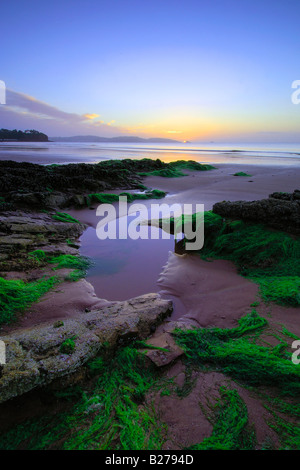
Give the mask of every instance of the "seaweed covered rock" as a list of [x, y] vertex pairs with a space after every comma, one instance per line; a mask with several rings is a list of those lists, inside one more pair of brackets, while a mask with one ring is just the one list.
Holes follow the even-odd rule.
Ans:
[[294, 190], [293, 193], [283, 192], [275, 192], [269, 195], [270, 198], [273, 198], [278, 199], [291, 201], [295, 200], [299, 200], [300, 202], [300, 190]]
[[0, 403], [39, 387], [44, 386], [77, 372], [81, 367], [98, 354], [103, 347], [110, 348], [115, 348], [119, 345], [135, 339], [142, 340], [149, 336], [159, 323], [172, 312], [172, 301], [162, 300], [158, 294], [148, 294], [125, 301], [111, 302], [103, 301], [101, 307], [62, 322], [37, 326], [31, 329], [17, 330], [9, 335], [1, 337], [6, 347], [6, 363], [2, 367], [0, 378]]
[[292, 234], [300, 234], [300, 190], [296, 190], [292, 193], [274, 193], [270, 195], [268, 199], [264, 199], [255, 201], [232, 201], [219, 202], [213, 205], [213, 212], [225, 218], [238, 219], [264, 224], [269, 227], [288, 232]]
[[66, 214], [61, 218], [55, 212], [54, 214], [14, 211], [16, 212], [7, 212], [0, 215], [0, 271], [20, 271], [32, 267], [32, 259], [28, 257], [28, 253], [34, 250], [41, 249], [54, 254], [63, 253], [73, 254], [78, 252], [67, 241], [71, 239], [75, 240], [82, 234], [86, 227], [86, 225], [80, 223]]
[[138, 160], [131, 159], [115, 160], [108, 160], [93, 164], [82, 163], [61, 165], [54, 164], [50, 165], [42, 165], [25, 162], [0, 161], [0, 210], [7, 210], [21, 207], [40, 208], [62, 208], [80, 204], [90, 193], [100, 193], [115, 189], [145, 189], [142, 183], [142, 177], [151, 174], [157, 174], [161, 176], [185, 176], [180, 170], [185, 169], [196, 171], [205, 171], [214, 168], [208, 165], [204, 165], [191, 161], [181, 161], [165, 163], [158, 159], [145, 158]]

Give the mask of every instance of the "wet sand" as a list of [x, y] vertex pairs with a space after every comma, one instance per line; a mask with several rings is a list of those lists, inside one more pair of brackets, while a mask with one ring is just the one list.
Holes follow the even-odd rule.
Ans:
[[250, 305], [257, 299], [258, 291], [257, 285], [239, 275], [235, 267], [231, 262], [224, 260], [205, 261], [196, 255], [178, 255], [170, 253], [168, 262], [158, 282], [164, 297], [174, 297], [180, 300], [182, 306], [174, 311], [171, 320], [177, 320], [198, 327], [235, 327], [237, 318], [243, 316], [246, 312], [251, 310]]
[[[300, 189], [300, 165], [292, 167], [290, 166], [264, 166], [228, 164], [218, 164], [216, 170], [201, 172], [183, 171], [189, 176], [178, 178], [164, 178], [153, 176], [148, 177], [144, 180], [144, 184], [150, 188], [155, 188], [169, 192], [164, 201], [169, 204], [176, 203], [195, 203], [204, 204], [206, 210], [210, 210], [214, 203], [225, 200], [230, 201], [236, 201], [241, 200], [250, 201], [265, 198], [275, 191], [292, 192], [296, 189]], [[252, 175], [248, 177], [238, 176], [232, 176], [238, 172], [242, 172]]]

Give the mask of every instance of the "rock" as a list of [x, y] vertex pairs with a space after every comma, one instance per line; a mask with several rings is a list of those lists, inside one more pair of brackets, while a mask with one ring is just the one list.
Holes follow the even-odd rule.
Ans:
[[31, 267], [32, 261], [28, 256], [28, 252], [38, 249], [41, 249], [47, 253], [56, 255], [61, 253], [68, 254], [77, 254], [78, 250], [73, 246], [68, 245], [67, 239], [77, 239], [82, 233], [86, 227], [84, 224], [58, 221], [54, 220], [51, 215], [46, 213], [26, 212], [17, 211], [12, 214], [8, 212], [0, 216], [0, 251], [1, 255], [0, 262], [0, 270], [4, 271], [26, 269]]
[[21, 247], [19, 248], [23, 248], [28, 245], [32, 245], [33, 241], [31, 237], [23, 237], [17, 236], [13, 235], [15, 236], [8, 236], [0, 237], [0, 245], [7, 245], [10, 249], [14, 250], [16, 248], [10, 245], [17, 245]]
[[[91, 193], [114, 189], [136, 189], [141, 183], [141, 176], [137, 173], [146, 168], [153, 168], [158, 165], [151, 159], [144, 159], [144, 161], [125, 160], [119, 161], [105, 161], [94, 164], [87, 164], [83, 163], [62, 165], [41, 165], [23, 162], [0, 161], [0, 195], [5, 197], [5, 205], [2, 201], [3, 210], [10, 207], [9, 205], [34, 208], [50, 207], [63, 208], [73, 204], [72, 199], [74, 194], [85, 196]], [[82, 205], [83, 200], [76, 196], [78, 205]]]
[[[104, 344], [111, 349], [134, 339], [145, 339], [158, 324], [171, 313], [172, 309], [171, 301], [161, 299], [159, 294], [147, 294], [127, 301], [119, 302], [109, 302], [100, 308], [96, 309], [73, 318], [64, 320], [58, 327], [58, 323], [37, 326], [29, 329], [17, 330], [6, 336], [0, 337], [6, 346], [6, 363], [2, 367], [0, 379], [0, 403], [12, 398], [23, 394], [38, 387], [42, 387], [76, 372], [100, 352], [101, 348]], [[68, 354], [63, 354], [60, 349], [65, 340], [73, 338], [76, 347]]]
[[281, 192], [275, 192], [269, 195], [270, 198], [272, 198], [284, 200], [291, 200], [289, 201], [296, 200], [300, 200], [300, 190], [294, 190], [294, 192], [293, 193]]
[[145, 355], [158, 367], [166, 366], [167, 365], [174, 361], [179, 357], [184, 354], [184, 351], [178, 346], [173, 338], [170, 333], [166, 332], [148, 339], [145, 343], [150, 345], [148, 346], [153, 346], [159, 349], [150, 349]]
[[267, 199], [249, 202], [247, 201], [234, 201], [236, 202], [225, 201], [214, 204], [213, 208], [213, 212], [225, 218], [240, 219], [264, 224], [269, 227], [288, 232], [292, 234], [300, 234], [300, 198], [297, 197], [300, 193], [297, 189], [293, 194], [285, 193], [274, 193]]

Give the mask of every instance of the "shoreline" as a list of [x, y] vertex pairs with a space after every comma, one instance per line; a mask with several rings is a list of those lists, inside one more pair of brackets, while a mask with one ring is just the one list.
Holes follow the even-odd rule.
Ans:
[[[202, 150], [198, 154], [193, 151], [186, 151], [183, 149], [173, 149], [129, 148], [100, 148], [99, 151], [104, 155], [92, 155], [93, 148], [87, 150], [91, 151], [86, 156], [78, 155], [77, 151], [73, 154], [57, 155], [53, 154], [50, 156], [35, 153], [41, 150], [45, 150], [40, 142], [42, 148], [36, 147], [28, 148], [28, 155], [24, 155], [18, 148], [4, 152], [4, 148], [0, 150], [0, 161], [14, 161], [20, 163], [31, 163], [43, 165], [59, 164], [63, 165], [84, 163], [89, 164], [94, 164], [109, 160], [125, 160], [123, 159], [139, 160], [144, 158], [154, 160], [158, 158], [163, 162], [167, 163], [178, 160], [191, 160], [203, 164], [210, 164], [216, 166], [248, 166], [253, 167], [296, 168], [300, 168], [300, 152], [291, 152], [290, 155], [285, 157], [276, 155], [269, 156], [263, 155], [255, 155], [255, 151], [251, 151], [252, 155], [248, 155], [246, 150], [232, 151], [226, 150], [222, 151], [218, 150], [211, 152], [208, 150]], [[292, 155], [297, 155], [297, 157], [292, 157]]]

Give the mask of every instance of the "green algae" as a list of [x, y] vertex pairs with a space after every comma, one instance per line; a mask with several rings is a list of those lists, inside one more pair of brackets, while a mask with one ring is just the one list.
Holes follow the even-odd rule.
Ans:
[[73, 341], [77, 338], [73, 337], [72, 338], [68, 338], [61, 344], [60, 348], [60, 352], [64, 354], [71, 354], [75, 349], [75, 341]]
[[133, 193], [123, 192], [119, 194], [109, 193], [96, 193], [90, 194], [86, 197], [89, 203], [90, 204], [94, 202], [104, 204], [111, 204], [119, 201], [120, 196], [126, 197], [129, 204], [135, 200], [159, 199], [166, 196], [166, 192], [155, 189], [150, 191], [150, 190], [143, 193]]
[[67, 275], [65, 279], [75, 282], [82, 278], [86, 276], [86, 272], [88, 268], [89, 268], [91, 264], [91, 260], [88, 258], [83, 256], [66, 254], [62, 254], [53, 257], [49, 257], [48, 262], [51, 264], [55, 264], [54, 270], [66, 268], [68, 269], [72, 269], [73, 271]]
[[261, 346], [250, 340], [249, 334], [256, 330], [264, 328], [267, 324], [266, 320], [258, 315], [254, 310], [238, 321], [239, 327], [230, 329], [208, 328], [201, 328], [183, 331], [179, 330], [175, 332], [176, 341], [184, 349], [187, 356], [190, 360], [198, 364], [207, 365], [249, 386], [259, 386], [264, 385], [276, 387], [284, 394], [294, 396], [300, 394], [300, 369], [295, 367], [287, 350], [287, 344], [281, 343], [274, 347]]
[[189, 447], [189, 450], [253, 450], [256, 442], [254, 430], [249, 427], [248, 420], [248, 413], [246, 405], [235, 389], [229, 389], [225, 387], [220, 387], [220, 399], [216, 406], [214, 417], [212, 420], [213, 428], [212, 436], [204, 439], [201, 443]]
[[[226, 259], [235, 263], [238, 268], [239, 273], [259, 285], [261, 297], [266, 302], [272, 301], [281, 305], [296, 306], [300, 305], [300, 238], [292, 236], [287, 233], [270, 229], [262, 224], [256, 224], [239, 220], [227, 220], [209, 210], [204, 215], [204, 247], [197, 253], [204, 259]], [[181, 219], [171, 219], [173, 225], [183, 224]], [[197, 214], [192, 214], [193, 223], [196, 222]]]
[[86, 257], [78, 255], [64, 254], [56, 255], [50, 255], [46, 253], [43, 250], [39, 249], [33, 251], [28, 254], [28, 257], [35, 260], [42, 265], [50, 264], [57, 265], [53, 267], [53, 270], [57, 270], [65, 268], [74, 270], [66, 278], [74, 281], [86, 276], [87, 269], [91, 266], [91, 260]]
[[212, 170], [217, 168], [213, 166], [208, 164], [201, 164], [195, 161], [191, 160], [186, 161], [184, 160], [179, 160], [177, 161], [168, 163], [170, 167], [174, 167], [178, 169], [185, 169], [195, 171], [207, 171]]
[[[174, 333], [175, 339], [184, 350], [188, 359], [189, 367], [194, 367], [221, 372], [245, 388], [247, 388], [257, 395], [272, 417], [266, 424], [277, 433], [280, 443], [280, 449], [300, 450], [300, 431], [296, 421], [300, 414], [299, 396], [300, 392], [300, 369], [292, 363], [288, 344], [282, 340], [277, 346], [263, 346], [259, 345], [260, 337], [268, 327], [268, 322], [253, 311], [239, 320], [238, 327], [230, 329], [210, 328], [196, 328], [189, 330], [183, 330], [177, 329]], [[226, 387], [220, 389], [221, 398], [214, 408], [211, 419], [213, 430], [212, 435], [189, 449], [198, 450], [246, 450], [258, 447], [253, 430], [249, 427], [248, 414], [245, 404], [235, 389], [230, 390]], [[287, 337], [294, 336], [284, 328], [283, 332]], [[268, 448], [269, 444], [263, 443], [261, 449]]]
[[233, 174], [233, 176], [239, 176], [246, 177], [250, 177], [253, 176], [244, 172], [235, 172], [237, 173]]
[[89, 367], [92, 379], [92, 385], [89, 389], [84, 391], [78, 387], [71, 387], [69, 391], [57, 392], [60, 400], [65, 399], [68, 404], [65, 412], [29, 420], [14, 427], [0, 437], [0, 449], [22, 449], [33, 450], [50, 449], [73, 450], [132, 450], [161, 449], [164, 438], [165, 429], [158, 419], [153, 408], [144, 402], [145, 395], [151, 388], [165, 388], [152, 367], [145, 367], [145, 357], [134, 348], [128, 346], [118, 350], [113, 357], [104, 355], [96, 358], [90, 362]]
[[[64, 412], [32, 419], [15, 426], [0, 436], [0, 449], [22, 449], [33, 450], [46, 449], [75, 450], [160, 450], [168, 437], [167, 428], [159, 419], [149, 400], [145, 400], [149, 392], [157, 391], [162, 396], [172, 396], [174, 389], [152, 364], [145, 365], [145, 358], [132, 344], [119, 349], [113, 353], [103, 349], [99, 356], [89, 362], [90, 380], [83, 389], [78, 386], [56, 393], [58, 398], [66, 403]], [[263, 334], [269, 323], [253, 311], [240, 319], [236, 328], [195, 328], [191, 330], [175, 330], [174, 337], [184, 350], [190, 367], [221, 372], [257, 394], [272, 418], [267, 424], [278, 435], [281, 449], [300, 449], [299, 429], [293, 420], [300, 416], [299, 393], [299, 371], [286, 356], [285, 346], [275, 347], [262, 347], [256, 344], [258, 334]], [[193, 450], [250, 450], [258, 447], [254, 427], [250, 425], [247, 407], [233, 384], [219, 387], [219, 397], [214, 405], [210, 404], [211, 411], [207, 416], [213, 427], [212, 435], [187, 449]], [[261, 387], [268, 385], [279, 390], [279, 396], [275, 396]], [[187, 396], [193, 388], [193, 382], [191, 378], [189, 387], [185, 387], [183, 397]], [[261, 449], [269, 448], [270, 444], [262, 443]]]
[[201, 164], [197, 162], [193, 161], [189, 161], [179, 160], [180, 161], [171, 162], [167, 164], [164, 164], [164, 167], [159, 169], [138, 173], [142, 176], [157, 176], [169, 178], [177, 178], [187, 175], [180, 170], [204, 171], [207, 171], [217, 169], [211, 165], [205, 164]]
[[[5, 324], [10, 323], [16, 319], [16, 314], [22, 312], [30, 306], [62, 280], [61, 276], [54, 276], [48, 277], [44, 277], [35, 281], [27, 282], [20, 280], [6, 280], [0, 276], [0, 324]], [[56, 256], [50, 255], [39, 249], [28, 253], [28, 258], [36, 261], [36, 266], [44, 266], [48, 264], [53, 265], [53, 270], [56, 271], [63, 268], [72, 269], [70, 273], [65, 276], [65, 280], [72, 281], [76, 281], [84, 277], [91, 262], [88, 258], [75, 255], [63, 254]]]
[[60, 282], [58, 276], [53, 276], [49, 278], [43, 278], [39, 280], [31, 282], [25, 282], [21, 280], [7, 280], [1, 277], [0, 278], [0, 324], [4, 324], [10, 323], [16, 319], [16, 314], [23, 311], [39, 299], [43, 295], [51, 289], [58, 283]]
[[139, 172], [140, 176], [156, 176], [170, 178], [176, 178], [184, 176], [186, 176], [183, 172], [175, 168], [161, 168], [163, 169], [159, 169], [147, 172]]
[[69, 214], [68, 213], [56, 212], [56, 214], [53, 214], [52, 217], [54, 219], [62, 222], [73, 223], [80, 223], [77, 219], [73, 217]]

